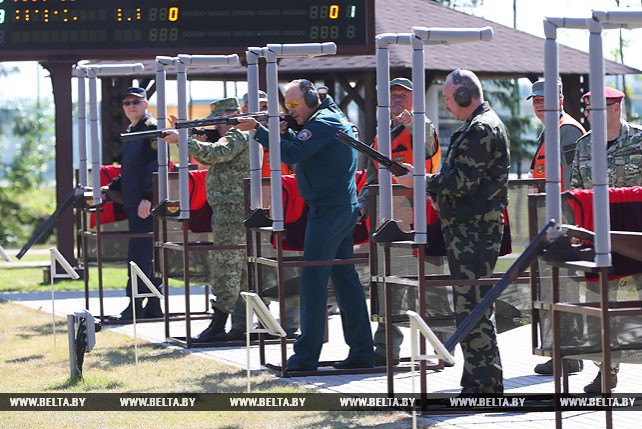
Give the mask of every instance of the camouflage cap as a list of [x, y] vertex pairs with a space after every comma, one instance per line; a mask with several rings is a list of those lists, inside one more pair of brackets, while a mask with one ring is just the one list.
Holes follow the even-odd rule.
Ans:
[[[264, 91], [260, 90], [258, 92], [258, 97], [259, 103], [263, 101], [266, 102], [268, 101], [267, 95]], [[242, 98], [243, 105], [246, 106], [248, 105], [249, 95], [247, 92]]]
[[234, 97], [230, 97], [228, 98], [224, 98], [211, 103], [210, 105], [211, 113], [208, 117], [220, 116], [227, 111], [240, 111], [240, 106], [238, 100]]

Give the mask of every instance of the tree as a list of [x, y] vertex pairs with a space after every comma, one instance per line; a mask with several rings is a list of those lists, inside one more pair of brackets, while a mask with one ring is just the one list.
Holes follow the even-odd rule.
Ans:
[[531, 124], [530, 118], [521, 115], [518, 109], [520, 101], [519, 93], [514, 91], [515, 82], [511, 79], [502, 79], [504, 80], [485, 81], [485, 94], [487, 99], [495, 106], [503, 106], [507, 114], [503, 114], [502, 109], [498, 107], [497, 111], [506, 127], [510, 142], [511, 163], [519, 179], [522, 174], [521, 167], [521, 161], [524, 159], [529, 159], [533, 157], [536, 146], [536, 141], [527, 139], [523, 137], [530, 128]]
[[431, 0], [457, 10], [462, 10], [474, 8], [482, 4], [484, 0]]
[[[24, 201], [21, 197], [23, 191], [42, 185], [45, 179], [44, 174], [54, 156], [54, 146], [53, 142], [54, 124], [53, 103], [49, 101], [23, 101], [11, 101], [0, 108], [0, 150], [6, 151], [8, 145], [15, 145], [17, 150], [12, 159], [5, 163], [0, 162], [0, 241], [5, 246], [15, 244], [27, 238], [32, 232], [34, 226], [40, 224], [47, 215], [31, 210], [25, 210], [22, 205]], [[0, 64], [0, 79], [18, 71], [16, 68], [7, 68]]]
[[6, 168], [6, 177], [12, 187], [25, 190], [42, 185], [45, 179], [44, 174], [48, 171], [49, 163], [54, 157], [54, 144], [53, 140], [54, 126], [54, 116], [50, 106], [45, 108], [40, 101], [32, 105], [20, 106], [17, 110], [12, 129], [12, 133], [18, 143], [16, 153], [10, 163]]

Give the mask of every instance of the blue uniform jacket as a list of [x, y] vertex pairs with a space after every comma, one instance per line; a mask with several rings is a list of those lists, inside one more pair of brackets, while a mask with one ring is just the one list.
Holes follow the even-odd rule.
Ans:
[[[281, 151], [282, 161], [288, 164], [296, 164], [297, 184], [302, 197], [310, 207], [343, 205], [356, 203], [356, 193], [355, 176], [357, 165], [357, 158], [356, 151], [340, 142], [335, 137], [338, 131], [342, 131], [354, 137], [352, 125], [342, 113], [329, 96], [322, 103], [303, 126], [302, 130], [295, 134], [291, 129], [281, 136]], [[267, 128], [259, 126], [254, 138], [265, 147], [269, 149], [269, 137]]]
[[[157, 138], [153, 139], [143, 139], [127, 141], [123, 143], [123, 152], [121, 162], [122, 166], [120, 176], [114, 180], [110, 186], [110, 189], [121, 190], [123, 194], [125, 209], [133, 209], [137, 208], [143, 198], [152, 202], [153, 191], [152, 187], [153, 181], [153, 173], [158, 170], [157, 149]], [[147, 112], [136, 125], [131, 125], [127, 128], [127, 132], [137, 132], [157, 129], [157, 124], [155, 119]]]

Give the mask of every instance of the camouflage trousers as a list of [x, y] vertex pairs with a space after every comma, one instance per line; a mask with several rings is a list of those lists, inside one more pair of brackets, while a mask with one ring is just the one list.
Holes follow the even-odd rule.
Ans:
[[[211, 252], [210, 278], [213, 293], [216, 297], [215, 307], [227, 313], [233, 313], [235, 306], [241, 290], [247, 290], [248, 285], [247, 274], [247, 259], [245, 249], [241, 250], [215, 250]], [[245, 213], [243, 203], [234, 205], [229, 204], [213, 205], [212, 223], [213, 245], [245, 244], [246, 236], [246, 231], [243, 225], [244, 213]]]
[[[447, 259], [452, 278], [459, 280], [467, 279], [471, 280], [490, 276], [493, 272], [497, 260], [503, 229], [502, 213], [497, 213], [496, 220], [489, 216], [482, 221], [475, 221], [446, 225], [441, 225], [447, 249]], [[461, 387], [472, 389], [480, 393], [503, 393], [503, 380], [501, 360], [497, 343], [496, 327], [491, 319], [493, 307], [486, 310], [478, 323], [460, 343], [465, 360], [461, 382]], [[492, 286], [453, 286], [453, 294], [456, 318], [458, 327], [488, 292]]]
[[[623, 301], [629, 299], [633, 299], [636, 297], [618, 297], [618, 292], [628, 285], [634, 285], [638, 295], [638, 298], [642, 300], [642, 274], [637, 274], [623, 279], [608, 280], [608, 296], [610, 302]], [[593, 342], [601, 344], [601, 323], [599, 317], [587, 317], [587, 330], [588, 338]], [[625, 329], [626, 322], [621, 317], [611, 318], [611, 339], [612, 347], [620, 345], [617, 334], [619, 330]], [[599, 302], [600, 298], [599, 289], [599, 283], [595, 282], [587, 282], [586, 299], [587, 302]], [[614, 375], [619, 372], [619, 362], [611, 360], [611, 374]], [[602, 362], [598, 361], [594, 361], [595, 365], [602, 369]], [[640, 319], [636, 317], [629, 319], [636, 322]], [[626, 335], [626, 332], [619, 333]]]

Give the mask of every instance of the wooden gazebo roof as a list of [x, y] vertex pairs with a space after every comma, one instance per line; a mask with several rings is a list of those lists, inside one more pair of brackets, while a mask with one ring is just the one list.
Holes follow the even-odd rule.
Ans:
[[[493, 40], [489, 42], [469, 43], [450, 46], [437, 45], [427, 47], [425, 51], [425, 68], [438, 78], [458, 67], [473, 70], [482, 78], [542, 76], [544, 64], [544, 39], [485, 19], [457, 11], [430, 0], [405, 0], [401, 3], [384, 0], [375, 0], [375, 33], [409, 33], [412, 26], [456, 28], [492, 26], [494, 33]], [[344, 57], [333, 56], [304, 59], [282, 59], [279, 63], [279, 75], [285, 78], [304, 76], [314, 77], [329, 73], [357, 74], [374, 71], [376, 67], [374, 54]], [[582, 75], [588, 73], [588, 53], [560, 44], [559, 49], [559, 69], [561, 75]], [[189, 79], [244, 80], [246, 76], [245, 67], [225, 68], [190, 68]], [[392, 46], [390, 50], [391, 71], [401, 73], [410, 69], [412, 50], [407, 46]], [[606, 74], [630, 74], [641, 73], [637, 69], [608, 60], [604, 62]], [[145, 61], [145, 75], [152, 76], [155, 70], [153, 60]]]

